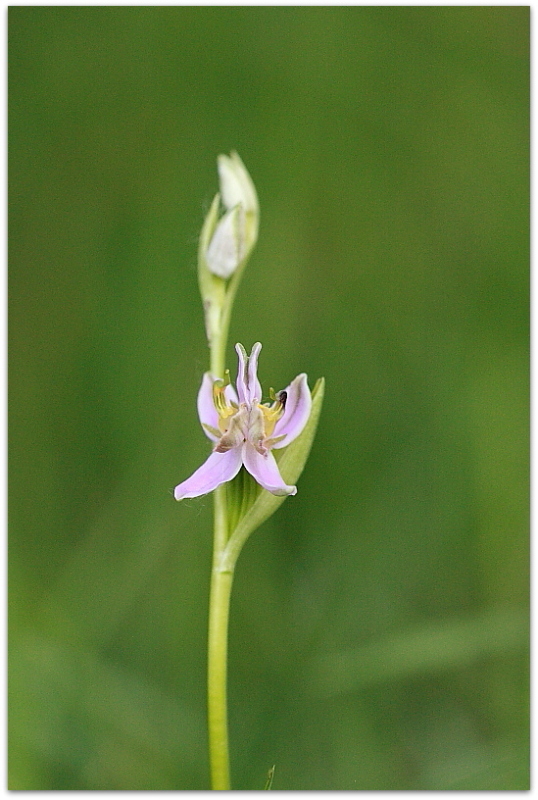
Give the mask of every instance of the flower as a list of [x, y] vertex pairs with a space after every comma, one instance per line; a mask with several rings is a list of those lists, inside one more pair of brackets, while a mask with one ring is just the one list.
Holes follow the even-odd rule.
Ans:
[[250, 253], [256, 242], [258, 233], [259, 207], [256, 189], [248, 172], [237, 152], [232, 152], [230, 156], [219, 155], [217, 161], [219, 174], [220, 196], [225, 213], [216, 224], [204, 255], [207, 268], [210, 273], [224, 280], [228, 280]]
[[295, 495], [297, 490], [283, 481], [271, 450], [285, 447], [301, 433], [310, 416], [312, 401], [306, 374], [299, 374], [285, 390], [275, 393], [270, 391], [271, 403], [261, 404], [262, 393], [257, 374], [257, 362], [262, 345], [256, 342], [249, 357], [241, 344], [235, 345], [239, 360], [236, 391], [230, 382], [228, 371], [223, 379], [216, 378], [210, 373], [205, 373], [198, 396], [198, 414], [205, 433], [214, 443], [213, 451], [204, 464], [188, 479], [174, 488], [175, 500], [200, 496], [233, 479], [243, 465], [259, 484], [274, 495]]

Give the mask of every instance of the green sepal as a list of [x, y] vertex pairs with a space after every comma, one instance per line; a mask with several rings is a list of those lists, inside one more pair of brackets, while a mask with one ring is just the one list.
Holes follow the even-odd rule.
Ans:
[[221, 327], [221, 314], [224, 303], [226, 291], [226, 282], [221, 278], [212, 274], [207, 265], [206, 258], [206, 252], [218, 222], [220, 202], [220, 195], [217, 193], [205, 218], [200, 235], [198, 253], [198, 281], [204, 309], [206, 332], [209, 344], [220, 335]]
[[[276, 496], [258, 486], [243, 467], [237, 477], [226, 486], [231, 534], [222, 556], [220, 569], [224, 571], [233, 570], [237, 558], [242, 547], [250, 535], [255, 530], [273, 514], [286, 498], [286, 496]], [[324, 396], [325, 382], [324, 378], [319, 378], [312, 392], [312, 407], [308, 422], [300, 435], [286, 448], [274, 451], [283, 480], [289, 484], [295, 484], [302, 473], [310, 452], [316, 432]]]
[[243, 466], [242, 466], [237, 476], [231, 481], [225, 484], [228, 515], [228, 536], [233, 532], [238, 525], [241, 519], [244, 518], [248, 511], [253, 505], [257, 497], [262, 490], [259, 485]]

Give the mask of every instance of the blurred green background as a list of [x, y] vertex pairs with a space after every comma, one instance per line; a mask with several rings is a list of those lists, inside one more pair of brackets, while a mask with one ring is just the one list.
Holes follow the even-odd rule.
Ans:
[[239, 291], [230, 333], [229, 364], [235, 374], [234, 342], [264, 342], [259, 374], [265, 386], [283, 387], [300, 371], [327, 378], [327, 395], [317, 438], [297, 493], [249, 541], [239, 561], [232, 601], [229, 693], [234, 788], [262, 789], [268, 767], [276, 763], [274, 789], [525, 789], [528, 785], [528, 175], [529, 9], [525, 7], [13, 7], [9, 8], [10, 310], [10, 787], [14, 789], [206, 789], [205, 658], [212, 506], [211, 497], [175, 504], [170, 490], [200, 464], [209, 450], [196, 416], [195, 397], [208, 360], [196, 276], [197, 236], [217, 186], [216, 155], [237, 148], [255, 181], [261, 202], [260, 240]]

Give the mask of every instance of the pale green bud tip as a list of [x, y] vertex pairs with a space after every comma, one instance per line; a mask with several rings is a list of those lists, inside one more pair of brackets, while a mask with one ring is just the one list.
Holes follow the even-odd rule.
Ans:
[[255, 186], [245, 166], [237, 153], [233, 150], [230, 156], [219, 155], [217, 160], [220, 183], [220, 190], [223, 204], [228, 211], [238, 205], [241, 205], [246, 213], [259, 214], [259, 205]]

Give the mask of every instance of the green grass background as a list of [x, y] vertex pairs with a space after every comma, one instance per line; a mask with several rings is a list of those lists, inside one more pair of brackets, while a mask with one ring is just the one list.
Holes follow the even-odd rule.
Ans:
[[269, 766], [276, 764], [274, 789], [525, 789], [528, 785], [528, 175], [529, 9], [525, 7], [13, 7], [9, 9], [10, 311], [10, 649], [9, 780], [11, 789], [203, 789], [209, 787], [205, 721], [205, 651], [211, 540], [211, 497], [175, 504], [170, 491], [205, 459], [209, 447], [196, 419], [195, 396], [208, 361], [196, 276], [197, 235], [217, 186], [216, 155], [237, 148], [257, 185], [261, 206], [261, 236], [237, 297], [227, 358], [235, 373], [234, 341], [263, 343], [259, 374], [265, 386], [283, 387], [300, 371], [327, 378], [327, 394], [318, 435], [297, 492], [249, 541], [239, 561], [232, 601], [229, 692], [233, 785], [239, 789], [262, 789]]

